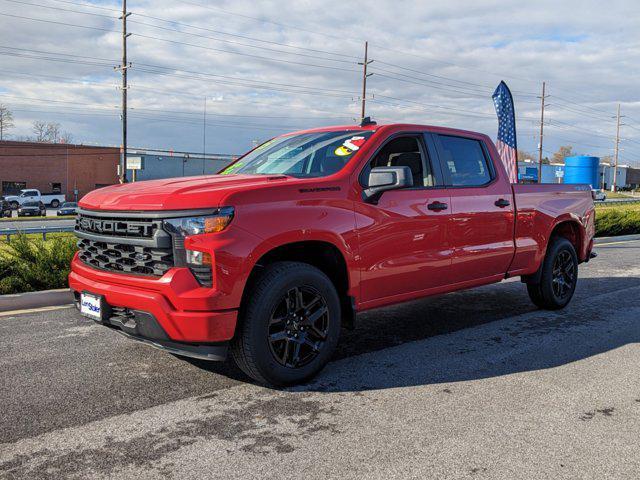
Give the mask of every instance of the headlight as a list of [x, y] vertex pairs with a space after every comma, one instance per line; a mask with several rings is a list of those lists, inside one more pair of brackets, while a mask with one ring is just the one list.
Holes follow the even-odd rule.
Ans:
[[214, 214], [205, 216], [189, 217], [184, 217], [164, 220], [165, 229], [172, 233], [179, 234], [184, 237], [194, 235], [219, 232], [225, 229], [233, 219], [234, 211], [233, 207], [223, 207]]

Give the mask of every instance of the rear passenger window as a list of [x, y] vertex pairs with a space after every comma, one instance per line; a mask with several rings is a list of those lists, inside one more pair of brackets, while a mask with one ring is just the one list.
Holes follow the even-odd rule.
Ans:
[[443, 167], [447, 169], [448, 175], [450, 179], [450, 185], [455, 186], [480, 186], [491, 182], [491, 173], [481, 144], [478, 140], [453, 136], [440, 135], [439, 137], [441, 148], [441, 156], [443, 160]]

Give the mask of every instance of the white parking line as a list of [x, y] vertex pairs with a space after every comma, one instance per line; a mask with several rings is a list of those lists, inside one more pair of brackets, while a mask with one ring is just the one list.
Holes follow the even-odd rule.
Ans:
[[594, 245], [594, 249], [599, 247], [604, 246], [614, 245], [628, 243], [640, 241], [640, 240], [626, 240], [622, 241], [611, 242], [596, 244]]
[[48, 306], [30, 309], [14, 310], [10, 311], [0, 312], [0, 317], [14, 316], [16, 315], [42, 312], [66, 309], [74, 307], [74, 304], [66, 304], [68, 305], [56, 306]]

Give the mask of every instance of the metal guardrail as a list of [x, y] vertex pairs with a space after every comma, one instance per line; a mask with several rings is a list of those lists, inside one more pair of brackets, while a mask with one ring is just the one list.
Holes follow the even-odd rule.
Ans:
[[610, 199], [603, 201], [596, 201], [595, 204], [597, 206], [618, 205], [635, 204], [640, 203], [640, 198], [626, 199], [621, 199], [618, 198], [614, 199]]
[[35, 227], [20, 229], [0, 229], [0, 236], [6, 236], [6, 241], [10, 243], [12, 235], [27, 234], [42, 234], [43, 240], [46, 240], [46, 236], [50, 233], [73, 232], [75, 227], [73, 226], [55, 226], [51, 227]]
[[623, 198], [618, 197], [614, 198], [610, 198], [606, 200], [604, 200], [604, 203], [629, 203], [640, 202], [640, 197], [633, 197]]

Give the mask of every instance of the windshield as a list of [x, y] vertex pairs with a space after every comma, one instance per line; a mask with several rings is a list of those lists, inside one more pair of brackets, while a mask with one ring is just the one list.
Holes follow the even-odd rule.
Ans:
[[22, 205], [25, 207], [39, 207], [39, 203], [37, 202], [26, 202]]
[[67, 203], [63, 203], [61, 208], [73, 208], [77, 207], [77, 203], [71, 202], [65, 202]]
[[337, 131], [309, 133], [275, 138], [261, 145], [239, 160], [222, 171], [221, 174], [255, 174], [268, 175], [283, 174], [298, 177], [322, 177], [338, 172], [361, 147], [374, 132], [366, 131], [341, 130]]

